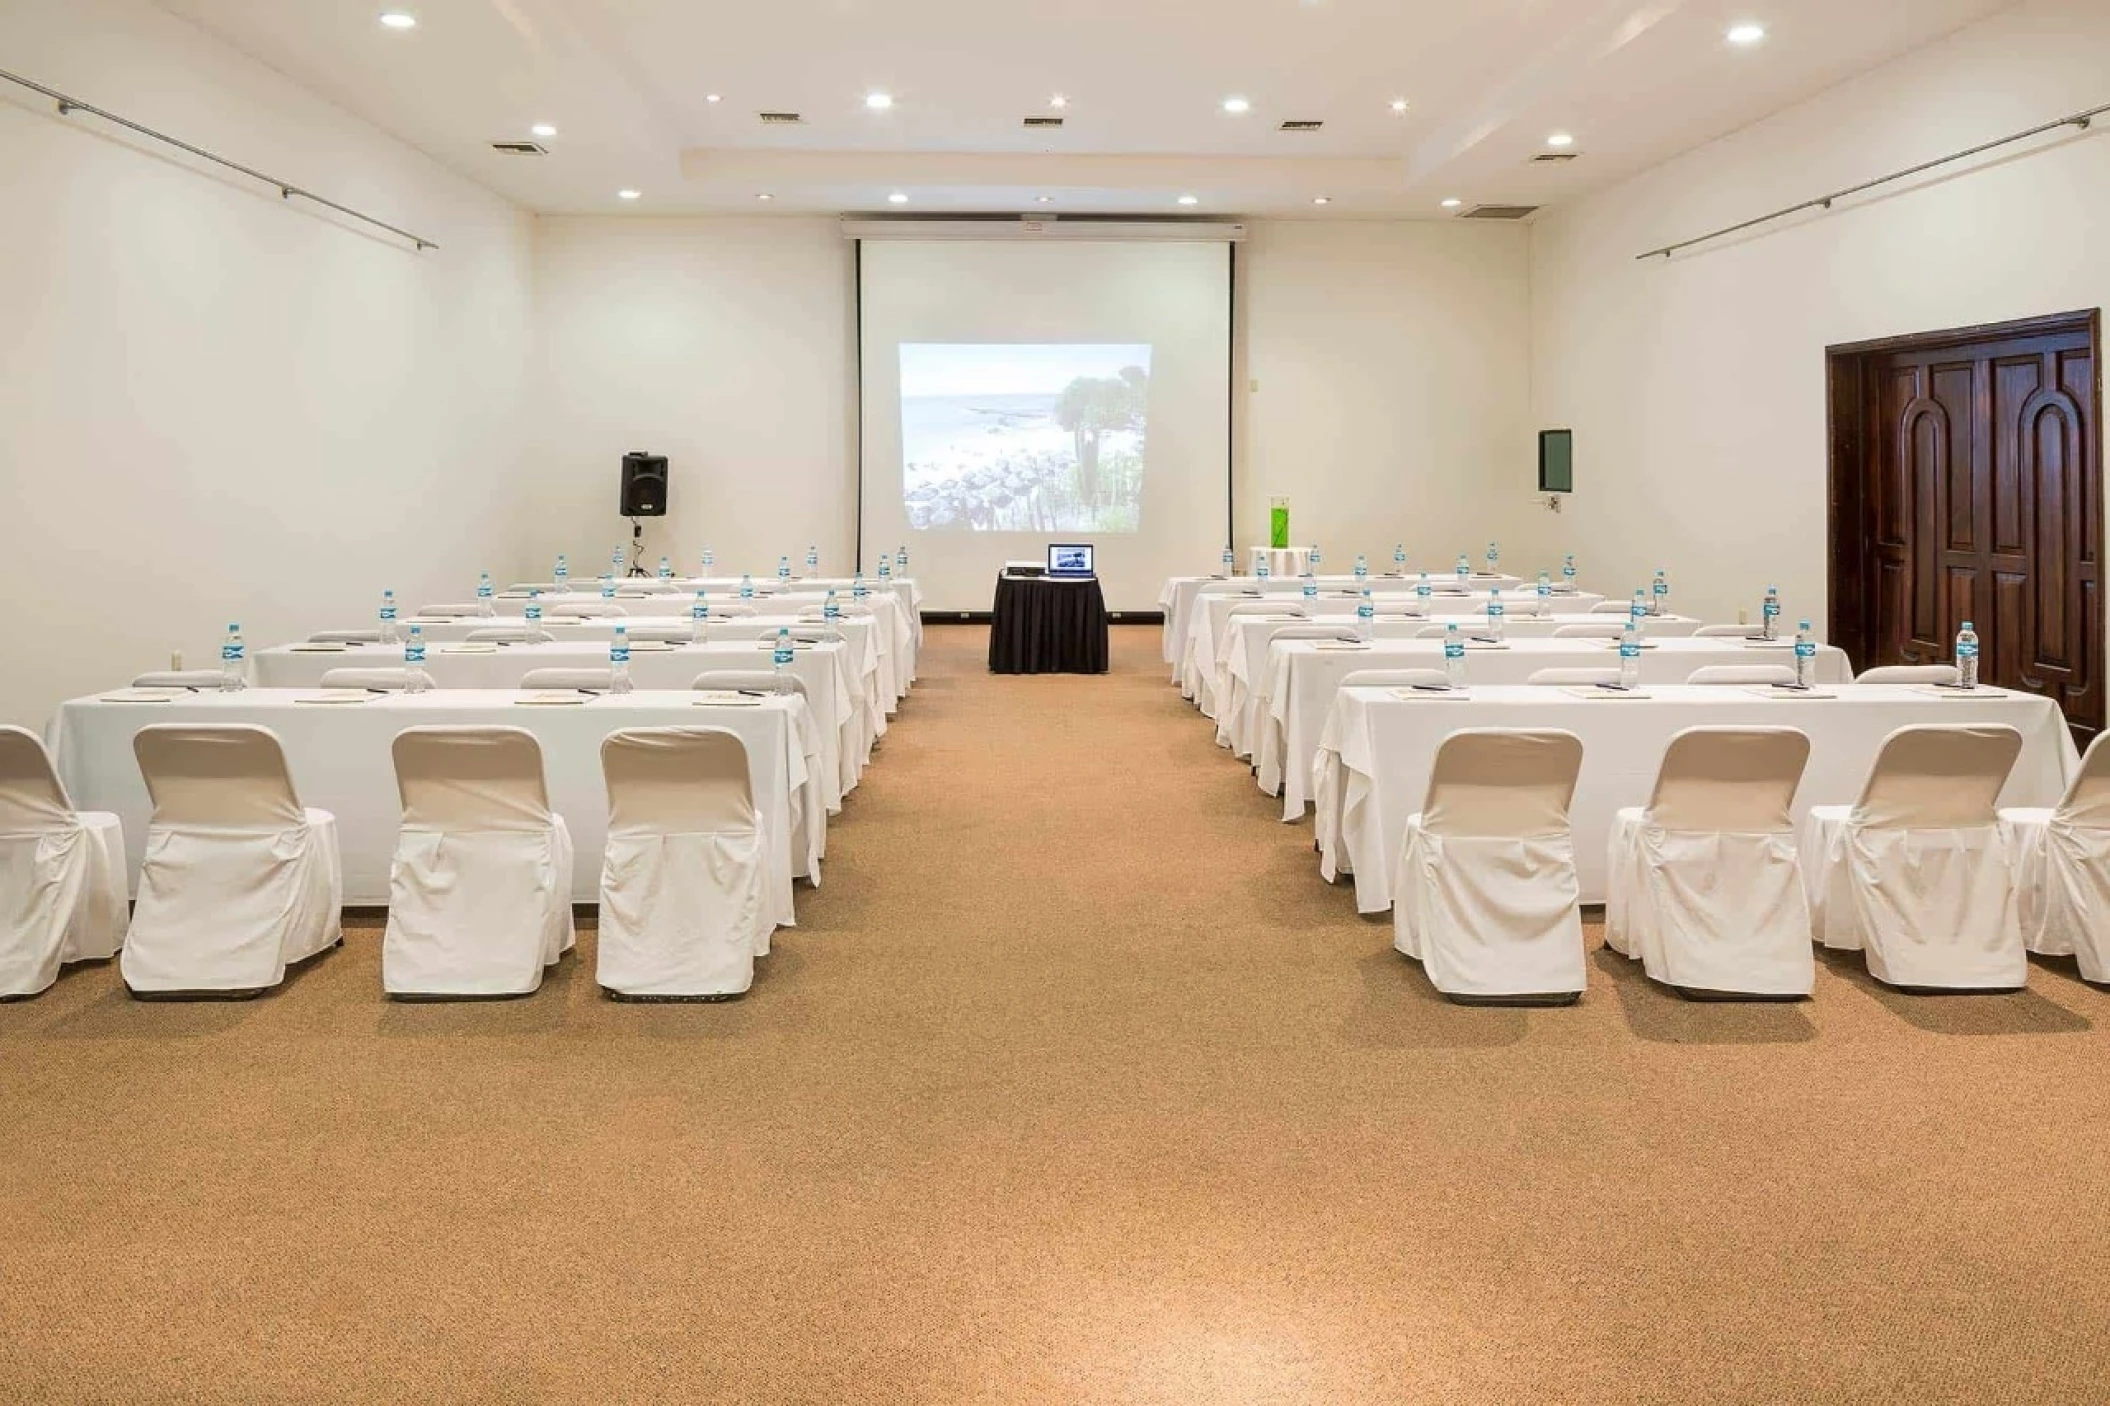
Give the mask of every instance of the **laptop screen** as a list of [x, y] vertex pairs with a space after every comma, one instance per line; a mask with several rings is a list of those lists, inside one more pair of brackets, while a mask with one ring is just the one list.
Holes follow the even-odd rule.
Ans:
[[1089, 544], [1059, 544], [1048, 547], [1047, 569], [1050, 574], [1079, 575], [1089, 575], [1094, 573], [1094, 547]]

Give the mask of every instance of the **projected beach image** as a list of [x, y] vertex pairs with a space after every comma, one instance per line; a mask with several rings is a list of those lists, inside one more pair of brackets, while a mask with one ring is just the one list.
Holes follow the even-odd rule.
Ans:
[[1147, 344], [904, 344], [899, 347], [905, 506], [911, 527], [932, 530], [1109, 533], [1136, 531], [1140, 524], [1151, 350]]

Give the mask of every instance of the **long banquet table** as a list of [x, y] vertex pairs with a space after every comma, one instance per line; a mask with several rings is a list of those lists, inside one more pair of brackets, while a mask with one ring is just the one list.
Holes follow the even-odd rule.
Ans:
[[[914, 661], [922, 636], [920, 616], [905, 594], [876, 590], [862, 603], [871, 610], [873, 619], [885, 622], [889, 643], [897, 658], [906, 662], [900, 673], [904, 686], [914, 678]], [[826, 590], [776, 591], [744, 599], [735, 591], [712, 588], [703, 592], [709, 602], [747, 604], [760, 613], [795, 615], [807, 607], [817, 611], [825, 604]], [[620, 589], [612, 601], [629, 615], [669, 615], [687, 619], [696, 592], [679, 590], [624, 594]], [[546, 614], [560, 614], [568, 604], [604, 602], [598, 590], [582, 589], [565, 592], [542, 592], [538, 600]], [[510, 590], [497, 593], [492, 602], [495, 615], [508, 619], [521, 617], [529, 598], [529, 592]], [[847, 606], [853, 603], [847, 592], [838, 591], [838, 602]]]
[[718, 727], [737, 733], [746, 746], [757, 808], [769, 832], [774, 913], [779, 926], [793, 923], [793, 878], [819, 879], [827, 812], [820, 783], [821, 740], [811, 712], [797, 695], [774, 696], [737, 706], [683, 692], [643, 692], [556, 705], [529, 705], [518, 691], [440, 690], [419, 695], [367, 695], [364, 703], [303, 703], [320, 695], [308, 690], [252, 689], [234, 693], [200, 692], [153, 704], [86, 697], [62, 704], [46, 738], [71, 798], [80, 808], [116, 812], [122, 819], [131, 873], [136, 880], [151, 808], [132, 748], [133, 736], [144, 726], [168, 723], [243, 723], [267, 727], [279, 735], [300, 800], [337, 816], [348, 905], [384, 904], [388, 901], [390, 864], [402, 816], [390, 750], [396, 734], [412, 725], [511, 726], [533, 731], [541, 744], [551, 806], [565, 818], [575, 844], [574, 901], [594, 901], [598, 895], [608, 810], [599, 749], [606, 736], [622, 728]]
[[[848, 644], [797, 645], [790, 670], [803, 684], [823, 741], [822, 783], [831, 814], [840, 809], [841, 796], [856, 786], [870, 753], [869, 715], [860, 690], [853, 693]], [[485, 645], [440, 643], [428, 647], [425, 669], [440, 689], [515, 689], [529, 670], [608, 666], [608, 648], [590, 640], [565, 643]], [[635, 688], [666, 690], [688, 689], [699, 674], [709, 671], [771, 670], [771, 641], [764, 639], [727, 639], [677, 645], [643, 641], [633, 644], [630, 671]], [[393, 650], [384, 660], [378, 646], [333, 648], [305, 643], [259, 650], [254, 657], [255, 682], [265, 688], [316, 689], [331, 670], [396, 662]]]
[[[1164, 662], [1171, 667], [1173, 680], [1178, 683], [1190, 632], [1194, 603], [1205, 594], [1243, 594], [1247, 596], [1297, 594], [1301, 591], [1301, 578], [1294, 576], [1253, 577], [1212, 575], [1172, 577], [1162, 586], [1158, 604], [1163, 612], [1162, 651]], [[1374, 573], [1367, 579], [1373, 591], [1410, 591], [1420, 574], [1418, 570], [1410, 574]], [[1500, 588], [1506, 590], [1522, 584], [1521, 578], [1498, 574], [1469, 577], [1474, 589]], [[1352, 574], [1317, 576], [1321, 589], [1355, 589], [1359, 584]], [[1447, 571], [1440, 577], [1455, 589], [1455, 573]], [[1432, 582], [1439, 580], [1436, 573], [1431, 573]]]
[[1472, 686], [1461, 696], [1361, 687], [1338, 690], [1311, 771], [1317, 803], [1315, 834], [1325, 878], [1352, 872], [1359, 912], [1382, 912], [1394, 899], [1394, 869], [1408, 816], [1421, 809], [1436, 749], [1447, 734], [1468, 726], [1564, 729], [1583, 739], [1583, 760], [1570, 816], [1583, 903], [1603, 902], [1610, 823], [1618, 808], [1647, 804], [1666, 746], [1676, 733], [1691, 726], [1792, 726], [1808, 734], [1812, 750], [1793, 809], [1798, 823], [1812, 805], [1852, 803], [1885, 737], [1900, 726], [1928, 723], [2006, 723], [2021, 732], [2024, 746], [1999, 802], [2010, 807], [2054, 805], [2078, 766], [2078, 753], [2056, 704], [2039, 696], [1983, 688], [1974, 695], [1903, 685], [1844, 684], [1817, 698], [1741, 686], [1652, 686], [1633, 696], [1554, 687]]
[[[1348, 674], [1363, 669], [1442, 668], [1442, 640], [1380, 640], [1364, 646], [1322, 641], [1273, 641], [1249, 707], [1254, 729], [1240, 755], [1252, 755], [1260, 788], [1272, 795], [1280, 788], [1286, 821], [1302, 817], [1307, 801], [1312, 762], [1335, 694]], [[1467, 679], [1470, 684], [1526, 684], [1531, 675], [1544, 668], [1616, 668], [1616, 641], [1585, 639], [1520, 638], [1499, 646], [1468, 646]], [[1694, 669], [1707, 665], [1791, 665], [1792, 641], [1760, 642], [1710, 637], [1650, 639], [1640, 657], [1639, 679], [1643, 684], [1682, 684]], [[1824, 684], [1844, 683], [1852, 676], [1847, 656], [1835, 647], [1819, 646], [1815, 679]]]

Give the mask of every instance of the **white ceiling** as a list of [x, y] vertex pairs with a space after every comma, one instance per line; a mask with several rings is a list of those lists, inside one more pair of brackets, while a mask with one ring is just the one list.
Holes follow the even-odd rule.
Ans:
[[[1549, 204], [1602, 186], [1739, 127], [2007, 5], [2009, 0], [748, 0], [160, 0], [163, 5], [476, 180], [537, 212], [884, 211], [888, 192], [908, 193], [907, 211], [1142, 212], [1336, 217], [1441, 217], [1438, 202]], [[538, 120], [559, 126], [547, 157], [501, 157], [488, 144], [525, 138]], [[1554, 130], [1573, 132], [1580, 158], [1561, 167], [1530, 163]], [[1058, 92], [1070, 98], [1059, 133], [1024, 130]], [[1730, 23], [1765, 23], [1765, 42], [1741, 49], [1724, 40]], [[376, 22], [391, 7], [416, 15], [416, 29], [397, 33]], [[800, 127], [764, 128], [763, 109], [801, 112]], [[1280, 133], [1282, 119], [1323, 119], [1321, 134]], [[869, 112], [862, 100], [875, 89], [895, 96], [892, 111]], [[1233, 93], [1253, 104], [1243, 117], [1220, 110]]]

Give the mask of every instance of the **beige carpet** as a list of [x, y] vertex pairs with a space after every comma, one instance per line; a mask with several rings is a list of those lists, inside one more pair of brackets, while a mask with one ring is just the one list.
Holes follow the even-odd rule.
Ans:
[[530, 1001], [448, 1006], [386, 1004], [371, 925], [270, 997], [247, 1005], [135, 1005], [109, 967], [71, 972], [47, 996], [0, 1012], [0, 1401], [1766, 1402], [2103, 1401], [2110, 1396], [2110, 1003], [2063, 964], [2034, 964], [2026, 995], [1925, 1000], [1886, 994], [1847, 963], [1824, 965], [1815, 1001], [1796, 1006], [1688, 1006], [1599, 957], [1579, 1008], [1531, 1013], [1450, 1008], [1316, 870], [1307, 827], [1286, 827], [1162, 677], [1155, 629], [1118, 629], [1112, 677], [992, 679], [981, 670], [982, 631], [933, 627], [922, 681], [832, 834], [826, 872], [745, 1002], [719, 1007], [613, 1006], [593, 986], [590, 942]]

